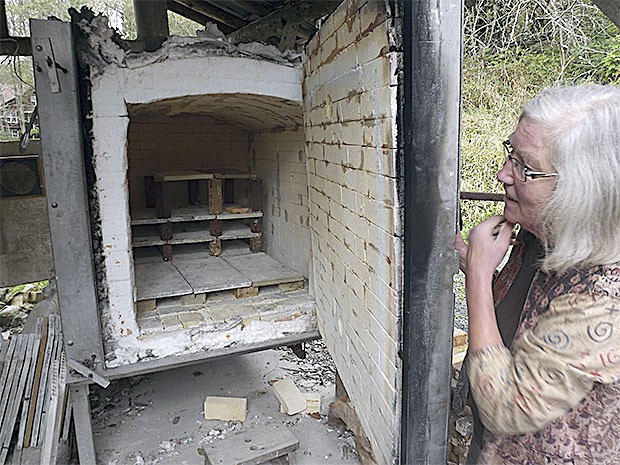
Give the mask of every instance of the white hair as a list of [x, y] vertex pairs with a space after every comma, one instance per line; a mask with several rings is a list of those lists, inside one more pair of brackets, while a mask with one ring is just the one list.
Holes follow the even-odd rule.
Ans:
[[547, 245], [547, 252], [542, 262], [542, 270], [562, 274], [570, 269], [583, 269], [598, 265], [620, 263], [620, 86], [585, 85], [569, 87], [555, 87], [547, 89], [525, 104], [521, 118], [527, 117], [542, 127], [548, 135], [550, 160], [559, 174], [555, 191], [542, 213], [543, 240]]

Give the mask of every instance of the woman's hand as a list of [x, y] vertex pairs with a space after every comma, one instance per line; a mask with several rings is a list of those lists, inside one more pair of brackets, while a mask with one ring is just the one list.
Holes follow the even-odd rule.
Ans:
[[496, 215], [487, 219], [470, 231], [469, 238], [469, 242], [466, 246], [467, 250], [465, 265], [468, 272], [475, 272], [479, 277], [491, 279], [497, 268], [502, 261], [511, 243], [512, 237], [512, 229], [514, 225], [506, 221], [503, 216]]
[[469, 336], [469, 349], [474, 353], [492, 346], [502, 346], [502, 341], [497, 324], [493, 301], [492, 282], [495, 271], [503, 259], [511, 242], [513, 225], [505, 220], [504, 216], [492, 216], [471, 230], [467, 247], [466, 268], [466, 293], [468, 308]]

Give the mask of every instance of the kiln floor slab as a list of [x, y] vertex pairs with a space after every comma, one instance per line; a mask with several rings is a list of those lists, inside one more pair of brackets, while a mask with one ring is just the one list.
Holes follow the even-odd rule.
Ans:
[[173, 260], [169, 262], [163, 261], [157, 249], [153, 247], [135, 250], [134, 267], [138, 301], [194, 294], [212, 293], [227, 290], [271, 285], [303, 281], [303, 276], [275, 260], [265, 253], [249, 253], [246, 246], [243, 254], [239, 247], [233, 246], [220, 257], [209, 256], [208, 249], [203, 245], [199, 244], [184, 247], [175, 252]]

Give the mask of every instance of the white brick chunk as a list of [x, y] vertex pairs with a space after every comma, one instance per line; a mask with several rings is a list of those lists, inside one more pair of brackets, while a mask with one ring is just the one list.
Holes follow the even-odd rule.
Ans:
[[219, 397], [209, 396], [205, 398], [204, 407], [204, 413], [205, 419], [210, 420], [237, 421], [245, 421], [247, 413], [247, 398]]
[[283, 380], [277, 381], [273, 384], [274, 393], [284, 408], [285, 413], [292, 415], [299, 413], [305, 410], [307, 406], [306, 398], [297, 387], [292, 380], [287, 378]]
[[[312, 392], [306, 392], [302, 393], [306, 400], [307, 407], [300, 413], [320, 413], [321, 401], [321, 394]], [[284, 405], [280, 404], [280, 413], [286, 413]]]

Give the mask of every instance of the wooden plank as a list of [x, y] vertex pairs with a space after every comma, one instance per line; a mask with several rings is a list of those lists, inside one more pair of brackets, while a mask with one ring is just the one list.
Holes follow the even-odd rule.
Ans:
[[47, 388], [51, 363], [57, 342], [57, 337], [55, 321], [56, 315], [51, 314], [48, 318], [48, 335], [45, 350], [43, 363], [36, 400], [35, 413], [32, 431], [31, 446], [40, 446], [40, 438], [39, 436], [41, 424], [44, 413], [44, 405], [46, 398], [46, 390]]
[[50, 371], [50, 378], [48, 382], [49, 388], [46, 396], [48, 404], [44, 423], [42, 426], [41, 463], [52, 465], [56, 463], [55, 456], [56, 458], [59, 424], [58, 417], [63, 418], [59, 410], [60, 399], [64, 397], [64, 373], [66, 370], [66, 362], [64, 362], [64, 355], [60, 350], [60, 356], [56, 355], [52, 361], [52, 365]]
[[136, 290], [137, 300], [143, 300], [160, 298], [191, 294], [193, 292], [191, 287], [171, 262], [163, 261], [158, 262], [136, 263], [134, 265]]
[[251, 280], [254, 286], [264, 286], [299, 281], [305, 279], [302, 275], [278, 262], [263, 252], [234, 256], [222, 256], [229, 264]]
[[22, 407], [24, 394], [31, 368], [32, 353], [39, 348], [35, 346], [37, 338], [35, 334], [22, 335], [25, 340], [25, 349], [20, 363], [21, 367], [18, 384], [15, 393], [11, 394], [10, 414], [8, 421], [8, 427], [2, 436], [2, 448], [8, 450], [10, 445], [18, 415]]
[[[12, 353], [11, 358], [7, 360], [8, 370], [0, 402], [0, 423], [4, 429], [4, 427], [6, 414], [8, 403], [11, 397], [11, 393], [16, 375], [18, 359], [21, 357], [23, 360], [23, 355], [21, 354], [23, 343], [23, 338], [17, 335], [16, 335], [11, 338], [11, 342], [14, 346], [14, 349]], [[0, 435], [0, 445], [2, 443]], [[17, 372], [17, 377], [20, 375]]]
[[178, 170], [176, 171], [170, 171], [155, 173], [154, 176], [155, 181], [162, 182], [187, 181], [192, 180], [206, 180], [214, 178], [214, 174], [208, 172], [195, 170]]
[[66, 384], [67, 366], [66, 357], [64, 351], [62, 351], [63, 345], [60, 343], [61, 351], [59, 378], [58, 393], [59, 405], [60, 409], [56, 417], [56, 423], [54, 433], [52, 440], [52, 456], [50, 461], [50, 465], [57, 465], [58, 447], [62, 432], [63, 422], [65, 417], [64, 413], [67, 407], [67, 388]]
[[48, 332], [49, 328], [48, 321], [48, 317], [41, 318], [41, 338], [37, 355], [37, 359], [32, 389], [29, 401], [28, 416], [26, 424], [26, 428], [24, 438], [24, 447], [30, 447], [32, 440], [32, 433], [35, 421], [36, 407], [38, 396], [46, 349], [49, 336]]
[[190, 285], [194, 294], [209, 292], [213, 292], [251, 286], [251, 281], [219, 257], [204, 256], [190, 256], [192, 255], [179, 256], [175, 255], [174, 264], [180, 273]]
[[[0, 411], [1, 423], [0, 430], [0, 465], [4, 465], [8, 454], [8, 449], [15, 422], [11, 423], [12, 413], [12, 406], [20, 401], [17, 398], [17, 394], [21, 371], [24, 364], [25, 353], [27, 345], [27, 341], [25, 337], [17, 336], [12, 336], [16, 339], [14, 352], [10, 362], [10, 366], [8, 375], [6, 381], [8, 389], [4, 389]], [[7, 436], [10, 438], [6, 441]]]
[[224, 439], [205, 446], [203, 450], [208, 459], [208, 463], [220, 465], [258, 465], [288, 454], [299, 448], [299, 442], [286, 427], [277, 427], [265, 426], [249, 431], [245, 431], [235, 435], [229, 435]]
[[7, 386], [7, 381], [11, 365], [11, 362], [17, 341], [16, 338], [12, 338], [8, 341], [8, 348], [5, 354], [4, 363], [2, 374], [0, 378], [0, 399], [4, 399], [6, 395], [5, 394], [5, 390]]
[[30, 368], [24, 396], [21, 418], [18, 436], [17, 448], [21, 450], [24, 446], [24, 442], [26, 433], [26, 427], [28, 422], [30, 407], [37, 364], [39, 357], [39, 351], [41, 350], [42, 330], [42, 324], [43, 318], [39, 318], [37, 321], [34, 340], [34, 345], [30, 361]]

